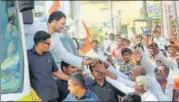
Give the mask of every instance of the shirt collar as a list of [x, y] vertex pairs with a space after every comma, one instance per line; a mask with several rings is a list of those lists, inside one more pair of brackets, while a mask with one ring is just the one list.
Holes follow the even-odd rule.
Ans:
[[88, 89], [86, 89], [86, 91], [84, 95], [80, 98], [77, 100], [85, 98], [90, 96], [91, 91]]
[[106, 79], [105, 81], [104, 79], [104, 84], [102, 86], [98, 84], [96, 80], [93, 80], [92, 82], [92, 86], [96, 85], [96, 84], [102, 87], [106, 85], [107, 83]]

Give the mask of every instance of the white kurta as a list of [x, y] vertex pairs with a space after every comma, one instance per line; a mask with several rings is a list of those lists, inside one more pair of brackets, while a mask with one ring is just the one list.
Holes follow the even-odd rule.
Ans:
[[144, 101], [158, 101], [154, 94], [149, 90], [147, 91], [141, 95], [141, 100]]
[[[172, 101], [173, 95], [173, 84], [172, 80], [173, 81], [171, 77], [169, 76], [168, 75], [167, 81], [167, 85], [165, 91], [166, 92], [163, 92], [161, 87], [156, 78], [155, 75], [154, 71], [157, 66], [153, 63], [152, 63], [150, 59], [145, 56], [147, 56], [145, 52], [142, 52], [142, 58], [141, 62], [142, 66], [143, 66], [147, 69], [146, 70], [147, 75], [151, 77], [152, 85], [152, 91], [159, 101]], [[171, 74], [171, 71], [170, 72]]]

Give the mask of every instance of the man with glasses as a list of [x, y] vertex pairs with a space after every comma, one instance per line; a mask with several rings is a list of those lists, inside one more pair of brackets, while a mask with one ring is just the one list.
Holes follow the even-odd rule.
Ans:
[[[173, 84], [172, 80], [173, 81], [170, 75], [168, 74], [171, 73], [171, 69], [166, 65], [162, 64], [158, 65], [155, 64], [157, 63], [152, 63], [152, 60], [147, 55], [145, 51], [143, 53], [142, 49], [140, 49], [142, 56], [141, 65], [145, 67], [146, 68], [146, 72], [149, 77], [151, 78], [152, 86], [152, 91], [159, 101], [172, 101], [173, 93]], [[159, 58], [162, 54], [155, 45], [156, 44], [153, 44], [151, 50], [154, 54], [155, 55], [157, 55], [156, 57], [160, 59], [162, 58]], [[159, 53], [161, 55], [158, 55]], [[163, 61], [162, 61], [163, 63], [165, 62]]]
[[34, 47], [27, 52], [28, 58], [29, 69], [30, 75], [31, 86], [35, 91], [42, 101], [49, 102], [54, 102], [58, 101], [55, 99], [59, 96], [57, 86], [53, 77], [54, 76], [57, 78], [64, 80], [67, 80], [68, 78], [69, 77], [65, 74], [59, 71], [57, 65], [56, 65], [51, 53], [49, 51], [50, 46], [51, 42], [50, 37], [51, 37], [47, 32], [41, 31], [37, 31], [34, 37], [34, 43], [35, 43]]

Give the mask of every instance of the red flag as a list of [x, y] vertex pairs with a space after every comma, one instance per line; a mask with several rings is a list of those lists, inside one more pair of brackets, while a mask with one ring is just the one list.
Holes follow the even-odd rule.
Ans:
[[53, 5], [51, 7], [48, 12], [50, 13], [48, 14], [50, 14], [55, 11], [59, 10], [60, 6], [60, 1], [59, 0], [57, 1], [53, 1]]
[[91, 45], [91, 36], [89, 31], [87, 27], [84, 22], [83, 20], [82, 23], [85, 29], [87, 36], [87, 38], [86, 38], [84, 46], [80, 49], [80, 53], [83, 55], [84, 55], [90, 50], [92, 46]]

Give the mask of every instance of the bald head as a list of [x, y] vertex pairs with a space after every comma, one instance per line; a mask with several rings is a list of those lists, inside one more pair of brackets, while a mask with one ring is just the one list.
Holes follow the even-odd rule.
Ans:
[[136, 72], [140, 73], [142, 75], [146, 75], [146, 69], [142, 66], [137, 66], [133, 68], [133, 71]]
[[142, 66], [138, 66], [134, 67], [132, 71], [132, 75], [131, 80], [135, 81], [136, 77], [143, 75], [146, 75], [146, 71], [144, 67]]

